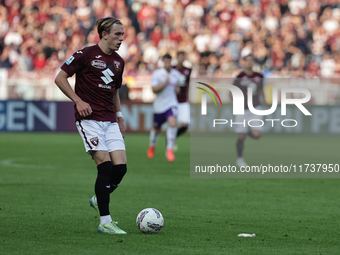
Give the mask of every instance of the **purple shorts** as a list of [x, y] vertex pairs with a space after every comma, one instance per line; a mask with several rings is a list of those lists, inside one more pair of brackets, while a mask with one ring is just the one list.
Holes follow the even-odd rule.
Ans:
[[153, 125], [154, 128], [160, 128], [164, 122], [166, 122], [168, 118], [172, 116], [177, 117], [177, 106], [174, 106], [172, 107], [166, 111], [162, 113], [160, 113], [154, 114], [154, 118]]

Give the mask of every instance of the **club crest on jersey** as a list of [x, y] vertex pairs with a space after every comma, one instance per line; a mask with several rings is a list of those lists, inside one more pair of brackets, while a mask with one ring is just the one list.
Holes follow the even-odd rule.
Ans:
[[98, 146], [99, 142], [99, 141], [98, 137], [94, 137], [90, 139], [90, 141], [94, 146]]
[[114, 65], [116, 70], [118, 71], [120, 67], [120, 62], [118, 61], [114, 61]]
[[91, 65], [97, 68], [101, 69], [105, 69], [106, 67], [106, 63], [104, 61], [100, 60], [93, 60], [91, 63]]

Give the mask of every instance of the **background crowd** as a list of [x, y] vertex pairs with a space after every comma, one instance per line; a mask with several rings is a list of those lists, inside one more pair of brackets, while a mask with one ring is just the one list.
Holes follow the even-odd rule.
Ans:
[[234, 75], [240, 68], [240, 58], [252, 52], [255, 58], [255, 69], [273, 77], [334, 77], [340, 75], [340, 0], [183, 0], [150, 0], [146, 1], [116, 0], [2, 0], [0, 7], [0, 68], [51, 73], [55, 73], [63, 62], [75, 51], [99, 41], [95, 26], [96, 19], [108, 16], [114, 16], [123, 22], [125, 30], [125, 39], [118, 53], [126, 60], [125, 74], [150, 73], [156, 68], [160, 57], [168, 52], [174, 56], [178, 50], [187, 52], [188, 64], [192, 64], [193, 76], [221, 77]]

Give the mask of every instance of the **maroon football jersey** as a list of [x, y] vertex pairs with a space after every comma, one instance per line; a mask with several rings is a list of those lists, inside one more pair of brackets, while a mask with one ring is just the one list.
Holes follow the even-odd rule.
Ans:
[[76, 120], [84, 119], [88, 119], [100, 121], [104, 121], [117, 122], [116, 114], [114, 109], [113, 98], [115, 90], [120, 88], [122, 83], [122, 78], [124, 67], [124, 61], [115, 51], [110, 55], [105, 54], [97, 44], [83, 49], [76, 52], [62, 65], [61, 69], [65, 71], [70, 76], [76, 74], [75, 92], [82, 100], [90, 105], [93, 111], [91, 115], [84, 118], [80, 116], [75, 105], [75, 116]]
[[262, 91], [263, 87], [263, 75], [254, 71], [252, 75], [247, 75], [243, 70], [236, 78], [234, 82], [234, 86], [235, 85], [241, 89], [243, 93], [245, 102], [244, 109], [248, 109], [248, 98], [247, 93], [248, 87], [252, 87], [253, 97], [253, 106], [255, 107], [261, 104], [260, 99], [260, 92]]
[[189, 89], [190, 77], [192, 69], [187, 68], [183, 66], [181, 69], [177, 68], [177, 66], [172, 67], [174, 68], [184, 75], [186, 78], [186, 80], [184, 84], [180, 86], [180, 91], [177, 95], [177, 99], [179, 103], [183, 103], [188, 101], [188, 93]]

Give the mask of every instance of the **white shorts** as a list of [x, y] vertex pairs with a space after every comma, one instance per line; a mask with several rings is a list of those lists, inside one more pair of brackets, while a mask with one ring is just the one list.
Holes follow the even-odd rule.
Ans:
[[[263, 116], [261, 115], [256, 115], [251, 112], [249, 112], [251, 111], [247, 109], [244, 111], [244, 115], [236, 115], [233, 122], [233, 127], [235, 128], [235, 132], [238, 133], [248, 133], [249, 128], [253, 130], [263, 131], [263, 126], [261, 126], [261, 124], [263, 120]], [[243, 123], [246, 125], [240, 124], [234, 124], [235, 122], [239, 123]], [[251, 120], [254, 120], [249, 123], [249, 124], [247, 123]], [[260, 121], [254, 121], [256, 120], [262, 120]], [[252, 126], [257, 126], [255, 127], [250, 127]]]
[[83, 140], [86, 151], [89, 155], [91, 151], [106, 151], [110, 152], [118, 150], [125, 150], [125, 143], [119, 128], [118, 123], [107, 122], [91, 120], [82, 120], [76, 122], [77, 129]]
[[183, 123], [190, 124], [190, 106], [189, 102], [185, 102], [183, 103], [179, 103], [178, 106], [178, 112], [177, 121], [179, 124]]

